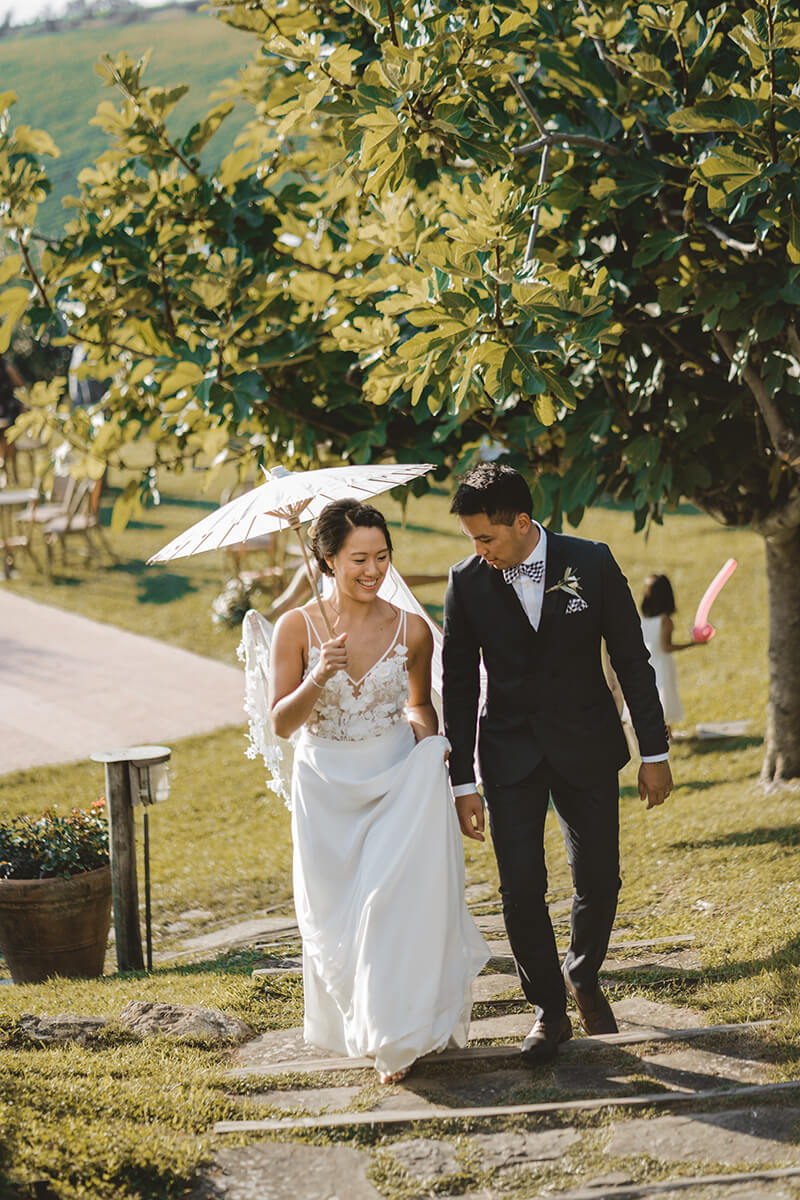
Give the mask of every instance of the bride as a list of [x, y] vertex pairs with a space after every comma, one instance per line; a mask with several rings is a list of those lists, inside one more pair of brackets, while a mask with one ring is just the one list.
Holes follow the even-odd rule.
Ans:
[[283, 615], [275, 628], [270, 671], [269, 711], [274, 732], [285, 739], [299, 730], [292, 776], [292, 830], [294, 849], [294, 897], [303, 945], [306, 1041], [337, 1053], [373, 1059], [382, 1082], [396, 1082], [422, 1054], [467, 1042], [473, 979], [490, 956], [464, 902], [463, 853], [445, 765], [449, 744], [437, 732], [438, 721], [431, 700], [432, 635], [423, 617], [399, 609], [377, 595], [391, 563], [391, 538], [383, 515], [376, 509], [353, 499], [331, 502], [317, 519], [311, 544], [321, 571], [331, 578], [335, 637], [328, 638], [317, 601]]

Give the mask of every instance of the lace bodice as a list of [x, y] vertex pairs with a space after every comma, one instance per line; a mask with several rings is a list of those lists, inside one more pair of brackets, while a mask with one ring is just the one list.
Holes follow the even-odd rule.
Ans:
[[[392, 642], [382, 656], [359, 681], [353, 681], [345, 671], [339, 671], [325, 684], [305, 726], [311, 734], [334, 740], [362, 740], [388, 731], [404, 720], [409, 692], [407, 667], [406, 612], [401, 612]], [[314, 669], [320, 658], [319, 636], [307, 613], [302, 610], [308, 628], [309, 640], [307, 673]]]

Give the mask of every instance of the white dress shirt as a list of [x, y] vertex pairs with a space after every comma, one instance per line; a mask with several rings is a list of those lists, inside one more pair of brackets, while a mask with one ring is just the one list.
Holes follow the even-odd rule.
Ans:
[[[538, 633], [545, 591], [544, 571], [541, 578], [538, 582], [528, 575], [521, 574], [511, 584], [531, 625]], [[545, 529], [536, 521], [532, 522], [539, 529], [539, 539], [535, 547], [525, 560], [524, 564], [533, 564], [540, 561], [546, 565], [547, 543], [547, 535]], [[454, 786], [452, 790], [455, 798], [476, 792], [477, 788], [475, 781], [468, 783]], [[668, 760], [668, 753], [654, 756], [642, 756], [641, 762], [656, 762]]]
[[543, 568], [541, 579], [536, 581], [528, 575], [523, 574], [518, 576], [511, 584], [531, 625], [538, 632], [541, 616], [545, 590], [544, 568], [546, 567], [547, 539], [546, 530], [536, 522], [532, 522], [539, 531], [539, 539], [534, 549], [521, 565], [532, 565], [538, 562], [542, 562]]

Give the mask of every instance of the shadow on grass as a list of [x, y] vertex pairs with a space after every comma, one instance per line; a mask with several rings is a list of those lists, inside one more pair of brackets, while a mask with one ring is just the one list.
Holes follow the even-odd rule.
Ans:
[[734, 831], [708, 839], [679, 841], [670, 845], [671, 849], [690, 850], [704, 848], [717, 848], [765, 845], [776, 843], [787, 846], [800, 846], [800, 827], [794, 824], [774, 827], [758, 827], [752, 830]]
[[138, 582], [137, 602], [141, 604], [167, 604], [199, 590], [196, 584], [189, 576], [162, 570], [155, 571], [149, 568], [143, 560], [131, 560], [115, 564], [110, 570], [120, 573], [139, 577]]
[[716, 754], [721, 752], [740, 751], [756, 746], [763, 745], [764, 738], [759, 735], [743, 735], [731, 737], [707, 738], [690, 737], [682, 738], [675, 744], [687, 748], [691, 754]]
[[86, 580], [83, 578], [60, 574], [57, 568], [55, 568], [52, 575], [51, 584], [56, 588], [63, 586], [72, 587], [82, 585]]
[[[690, 998], [692, 993], [697, 987], [717, 983], [737, 981], [758, 976], [765, 972], [786, 970], [800, 966], [800, 934], [796, 934], [783, 945], [760, 957], [721, 963], [717, 965], [683, 969], [678, 971], [674, 978], [676, 994]], [[631, 972], [626, 978], [626, 982], [635, 979], [635, 973]], [[796, 1054], [796, 1047], [792, 1052]]]
[[162, 494], [162, 507], [168, 507], [185, 508], [207, 512], [211, 512], [217, 510], [220, 506], [219, 502], [211, 500], [194, 499]]
[[[140, 530], [155, 531], [162, 530], [166, 527], [164, 523], [160, 521], [155, 521], [131, 519], [126, 524], [126, 530]], [[106, 529], [110, 529], [112, 518], [113, 506], [104, 505], [101, 509], [99, 515], [100, 525]]]
[[[694, 790], [699, 791], [711, 789], [719, 786], [719, 781], [711, 780], [686, 780], [681, 778], [677, 778], [674, 783], [674, 790]], [[639, 798], [638, 788], [633, 785], [625, 785], [620, 788], [620, 798]], [[751, 776], [748, 772], [735, 778], [739, 779], [745, 779]], [[735, 781], [732, 776], [729, 781]]]

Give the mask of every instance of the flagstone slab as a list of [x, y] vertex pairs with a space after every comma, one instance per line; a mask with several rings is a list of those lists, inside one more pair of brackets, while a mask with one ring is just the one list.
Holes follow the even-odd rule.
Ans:
[[473, 981], [472, 992], [473, 1002], [487, 1002], [495, 1000], [502, 995], [514, 994], [517, 1000], [522, 999], [523, 995], [516, 975], [512, 976], [505, 974], [488, 974], [479, 976]]
[[569, 1097], [576, 1097], [588, 1093], [601, 1096], [623, 1096], [631, 1093], [631, 1076], [641, 1077], [644, 1072], [637, 1059], [626, 1068], [612, 1065], [576, 1064], [564, 1063], [561, 1055], [552, 1066], [553, 1084]]
[[695, 949], [678, 949], [643, 954], [639, 952], [633, 957], [608, 957], [601, 968], [601, 975], [624, 975], [634, 972], [673, 973], [696, 970], [703, 966], [700, 954]]
[[[624, 1172], [611, 1172], [588, 1181], [582, 1188], [558, 1193], [558, 1200], [642, 1200], [646, 1197], [656, 1197], [660, 1200], [796, 1200], [800, 1193], [800, 1168], [791, 1167], [695, 1176], [683, 1176], [676, 1178], [635, 1184]], [[452, 1196], [451, 1200], [463, 1200]]]
[[800, 1107], [764, 1106], [718, 1112], [662, 1116], [651, 1120], [636, 1118], [615, 1126], [604, 1152], [611, 1157], [646, 1156], [658, 1162], [703, 1162], [730, 1165], [762, 1164], [776, 1166], [800, 1164]]
[[360, 1086], [343, 1086], [338, 1087], [307, 1089], [290, 1089], [256, 1093], [234, 1098], [246, 1109], [250, 1109], [268, 1106], [290, 1112], [297, 1112], [319, 1115], [325, 1112], [341, 1112], [348, 1108], [358, 1094], [364, 1089]]
[[[624, 940], [620, 938], [612, 939], [609, 945], [609, 953], [622, 955], [635, 954], [639, 957], [639, 952], [658, 952], [660, 947], [673, 947], [686, 946], [695, 941], [695, 936], [691, 934], [668, 935], [649, 938]], [[493, 958], [500, 961], [513, 960], [510, 953], [510, 946], [507, 939], [496, 939], [488, 938], [487, 942]], [[566, 948], [566, 944], [561, 944], [562, 953]], [[627, 965], [634, 965], [631, 961]]]
[[299, 1064], [315, 1060], [323, 1060], [336, 1059], [334, 1054], [318, 1047], [308, 1045], [304, 1039], [302, 1027], [293, 1027], [288, 1029], [267, 1031], [238, 1048], [233, 1057], [233, 1062], [240, 1067], [255, 1067], [267, 1069], [273, 1064], [290, 1062]]
[[[800, 1188], [796, 1182], [793, 1191], [786, 1190], [792, 1184], [766, 1180], [762, 1177], [751, 1181], [731, 1184], [720, 1181], [715, 1184], [694, 1184], [687, 1188], [681, 1187], [680, 1181], [676, 1181], [669, 1191], [658, 1193], [662, 1200], [797, 1200], [800, 1195]], [[625, 1197], [631, 1196], [629, 1192], [624, 1192]]]
[[676, 1029], [702, 1026], [705, 1022], [703, 1012], [686, 1007], [671, 1005], [666, 1003], [651, 1001], [639, 996], [633, 996], [613, 1001], [613, 1011], [619, 1025], [627, 1029], [642, 1027], [661, 1029]]
[[519, 1013], [514, 1013], [473, 1020], [470, 1025], [469, 1037], [471, 1042], [479, 1040], [496, 1040], [512, 1038], [519, 1039], [524, 1038], [530, 1032], [535, 1018], [532, 1010]]
[[491, 899], [499, 898], [498, 888], [497, 884], [487, 881], [479, 881], [465, 886], [465, 899], [467, 903], [471, 905], [478, 904]]
[[[504, 919], [501, 911], [496, 913], [484, 913], [474, 918], [479, 930], [487, 937], [493, 934], [499, 935], [501, 938], [505, 938], [506, 931]], [[548, 906], [551, 918], [557, 918], [571, 912], [572, 906], [572, 897], [551, 902]]]
[[559, 1129], [532, 1131], [519, 1130], [491, 1134], [477, 1134], [470, 1138], [470, 1143], [479, 1151], [482, 1169], [513, 1168], [560, 1158], [570, 1147], [580, 1140], [581, 1134], [575, 1128], [567, 1127]]
[[371, 1162], [370, 1154], [348, 1147], [320, 1147], [294, 1143], [270, 1143], [245, 1147], [223, 1148], [215, 1154], [212, 1166], [203, 1170], [200, 1183], [191, 1194], [191, 1200], [381, 1200], [380, 1194], [370, 1182], [366, 1174]]
[[447, 1098], [447, 1102], [453, 1107], [515, 1102], [520, 1093], [530, 1087], [530, 1077], [527, 1073], [514, 1068], [491, 1071], [468, 1073], [460, 1076], [450, 1075], [428, 1080], [422, 1078], [417, 1080], [413, 1074], [410, 1078], [411, 1085], [425, 1090], [428, 1086], [436, 1089], [436, 1094]]
[[252, 980], [267, 979], [273, 977], [285, 977], [302, 975], [302, 960], [294, 958], [278, 958], [269, 960], [271, 965], [253, 968], [251, 975]]
[[285, 917], [270, 918], [262, 917], [236, 922], [191, 938], [182, 940], [180, 944], [180, 952], [205, 952], [256, 943], [257, 939], [262, 938], [268, 935], [274, 938], [280, 934], [299, 936], [297, 923]]
[[404, 1081], [398, 1085], [382, 1087], [377, 1100], [371, 1105], [370, 1110], [378, 1113], [407, 1112], [423, 1115], [433, 1113], [442, 1107], [431, 1101], [424, 1092], [431, 1081], [416, 1077], [412, 1080]]
[[661, 1051], [644, 1056], [640, 1059], [641, 1069], [668, 1086], [692, 1090], [707, 1089], [715, 1086], [724, 1087], [731, 1083], [766, 1083], [769, 1077], [769, 1064], [749, 1058], [736, 1056], [735, 1046], [730, 1053], [711, 1052], [694, 1046], [687, 1046], [674, 1050]]
[[[639, 997], [629, 997], [613, 1003], [613, 1010], [621, 1031], [634, 1031], [640, 1029], [675, 1029], [695, 1027], [703, 1024], [703, 1014], [693, 1010], [645, 1000]], [[474, 1020], [470, 1026], [470, 1040], [497, 1040], [511, 1038], [524, 1038], [530, 1032], [534, 1019], [533, 1010], [527, 1010], [522, 1012], [505, 1014]], [[570, 1012], [574, 1019], [575, 1032], [578, 1032], [577, 1013]]]
[[457, 1173], [461, 1168], [452, 1143], [442, 1139], [415, 1138], [388, 1146], [386, 1150], [407, 1173], [414, 1182], [421, 1183], [436, 1182], [446, 1176]]

